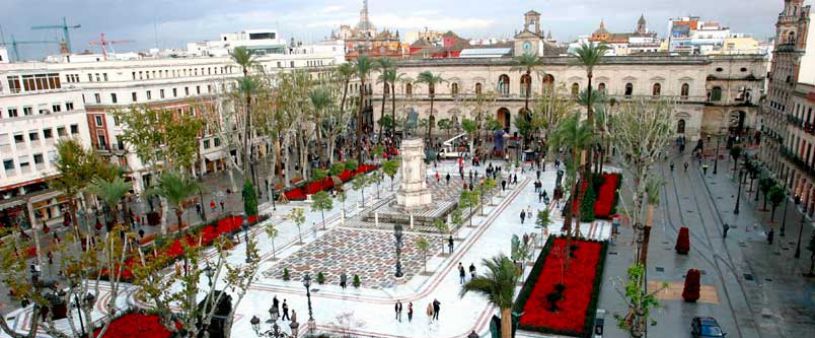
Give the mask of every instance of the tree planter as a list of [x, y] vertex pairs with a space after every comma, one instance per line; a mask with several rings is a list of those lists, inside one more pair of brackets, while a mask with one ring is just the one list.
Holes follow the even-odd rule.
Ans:
[[700, 271], [696, 269], [689, 269], [686, 275], [682, 296], [685, 302], [690, 302], [695, 303], [700, 297]]
[[681, 255], [688, 255], [690, 247], [689, 240], [689, 228], [685, 227], [680, 228], [675, 247], [676, 252]]

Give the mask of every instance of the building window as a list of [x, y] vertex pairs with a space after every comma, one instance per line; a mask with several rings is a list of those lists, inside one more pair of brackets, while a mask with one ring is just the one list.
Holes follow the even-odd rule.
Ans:
[[58, 127], [57, 129], [57, 133], [59, 137], [63, 137], [67, 136], [67, 133], [65, 127]]
[[680, 95], [682, 100], [687, 100], [689, 95], [689, 84], [687, 83], [683, 83], [681, 86], [681, 90]]
[[88, 80], [89, 82], [93, 82], [93, 76], [92, 74], [88, 74]]
[[107, 73], [103, 73], [103, 81], [107, 82], [108, 80], [108, 75]]
[[203, 145], [204, 149], [210, 149], [210, 140], [204, 140]]
[[31, 142], [38, 141], [39, 139], [39, 135], [37, 131], [33, 131], [29, 132], [29, 139]]
[[33, 157], [35, 165], [43, 164], [44, 162], [44, 158], [42, 154], [40, 153], [38, 154], [34, 154]]
[[712, 88], [710, 95], [710, 101], [715, 102], [721, 101], [722, 97], [722, 88], [717, 86]]
[[217, 137], [213, 139], [214, 141], [214, 145], [215, 147], [219, 147], [221, 144], [220, 138]]
[[96, 115], [95, 118], [95, 125], [98, 127], [102, 127], [103, 125], [103, 120], [101, 115]]
[[196, 86], [196, 94], [199, 95], [201, 94], [201, 90], [200, 86]]
[[524, 96], [531, 95], [531, 93], [527, 93], [527, 90], [530, 85], [531, 87], [531, 76], [525, 74], [521, 77], [520, 86], [520, 91], [519, 91], [523, 97]]
[[407, 83], [405, 86], [405, 94], [408, 96], [412, 96], [412, 85], [411, 83]]
[[684, 119], [680, 119], [677, 124], [677, 134], [684, 134], [685, 132], [685, 125], [686, 123]]
[[8, 117], [11, 118], [19, 117], [18, 116], [18, 110], [15, 108], [7, 108]]
[[70, 128], [71, 134], [79, 134], [78, 124], [73, 124], [69, 126], [71, 127]]
[[13, 171], [15, 168], [13, 159], [5, 159], [3, 162], [5, 171], [8, 173], [9, 171]]
[[575, 83], [572, 84], [571, 89], [571, 95], [573, 98], [577, 98], [579, 95], [580, 88], [579, 84], [575, 82]]
[[137, 92], [132, 92], [132, 102], [137, 102]]
[[475, 88], [475, 94], [478, 95], [482, 94], [482, 84], [480, 83], [476, 83]]
[[626, 98], [630, 98], [632, 96], [633, 92], [633, 84], [631, 83], [626, 83], [625, 87], [625, 91], [624, 94]]
[[136, 80], [136, 72], [132, 72], [132, 79], [135, 80]]
[[152, 98], [151, 91], [149, 90], [147, 90], [146, 93], [147, 100], [151, 100]]
[[52, 112], [56, 113], [61, 112], [61, 105], [59, 104], [52, 104]]
[[24, 116], [29, 116], [33, 115], [33, 111], [32, 107], [24, 107], [23, 110]]
[[606, 84], [604, 83], [599, 83], [597, 89], [600, 93], [605, 93], [606, 89]]
[[510, 80], [508, 75], [504, 74], [503, 74], [499, 76], [498, 85], [498, 89], [499, 95], [504, 96], [504, 97], [509, 96], [509, 90]]
[[188, 87], [183, 88], [185, 89], [185, 96], [189, 96], [190, 95], [189, 88], [190, 87]]
[[48, 129], [43, 129], [43, 138], [45, 139], [49, 139], [53, 138], [53, 132], [51, 128], [46, 128]]
[[656, 82], [653, 86], [652, 91], [652, 95], [655, 97], [659, 97], [661, 94], [661, 84], [657, 83]]
[[165, 97], [165, 93], [164, 89], [160, 89], [160, 99], [164, 99]]
[[25, 142], [24, 139], [24, 137], [22, 133], [18, 133], [13, 136], [14, 138], [15, 144], [20, 144]]
[[65, 103], [66, 111], [72, 111], [74, 110], [74, 106], [72, 102], [67, 102]]
[[453, 97], [457, 97], [459, 93], [459, 88], [457, 83], [452, 83], [451, 86], [451, 94]]
[[177, 97], [177, 88], [174, 88], [172, 89], [173, 97]]

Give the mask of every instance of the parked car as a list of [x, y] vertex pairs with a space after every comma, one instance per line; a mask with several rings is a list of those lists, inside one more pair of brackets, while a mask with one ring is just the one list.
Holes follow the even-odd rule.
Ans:
[[715, 318], [709, 317], [693, 317], [691, 325], [691, 333], [694, 338], [709, 337], [725, 337], [727, 334], [723, 331], [718, 323]]

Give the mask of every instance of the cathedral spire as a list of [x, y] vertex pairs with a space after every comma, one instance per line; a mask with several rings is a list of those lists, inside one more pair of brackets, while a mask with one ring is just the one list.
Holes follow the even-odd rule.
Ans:
[[644, 14], [642, 14], [638, 21], [637, 26], [636, 33], [643, 35], [647, 33], [646, 21], [644, 17]]
[[360, 12], [360, 19], [359, 23], [357, 27], [358, 29], [367, 31], [375, 29], [369, 19], [368, 0], [363, 0], [363, 7], [361, 11]]

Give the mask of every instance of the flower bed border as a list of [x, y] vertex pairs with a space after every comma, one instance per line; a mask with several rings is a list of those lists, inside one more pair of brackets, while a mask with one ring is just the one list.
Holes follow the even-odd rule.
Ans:
[[[289, 201], [302, 201], [307, 199], [308, 195], [312, 195], [321, 191], [326, 191], [334, 188], [334, 182], [332, 177], [328, 176], [318, 181], [312, 180], [299, 182], [292, 188], [284, 191], [283, 193]], [[379, 169], [380, 165], [376, 164], [362, 164], [352, 171], [347, 169], [338, 175], [337, 175], [344, 183], [349, 181], [354, 177], [361, 174], [366, 174]], [[311, 194], [309, 191], [313, 184], [320, 184], [319, 188], [315, 192], [313, 188]]]
[[617, 212], [617, 208], [619, 201], [619, 191], [622, 185], [623, 177], [622, 173], [606, 172], [600, 175], [603, 176], [607, 175], [612, 176], [618, 176], [617, 184], [614, 188], [614, 195], [612, 200], [610, 204], [609, 214], [605, 216], [601, 216], [597, 215], [596, 210], [597, 206], [600, 202], [600, 193], [602, 189], [603, 184], [605, 184], [605, 179], [603, 182], [596, 190], [596, 194], [597, 194], [593, 210], [595, 211], [595, 219], [611, 220]]
[[[160, 315], [156, 312], [151, 310], [145, 309], [135, 308], [131, 307], [119, 313], [115, 314], [111, 320], [111, 325], [118, 320], [128, 315], [139, 314], [145, 316], [156, 316], [160, 319]], [[111, 331], [109, 326], [103, 337], [115, 338], [119, 338], [122, 336], [109, 336]], [[167, 337], [172, 337], [172, 333], [168, 330], [162, 325], [161, 328], [163, 328], [167, 334]], [[97, 337], [101, 328], [94, 328], [94, 337]], [[163, 332], [150, 332], [152, 335], [165, 333]], [[181, 325], [178, 322], [177, 325]]]
[[[593, 291], [587, 308], [582, 332], [575, 332], [567, 330], [560, 330], [534, 326], [523, 325], [518, 322], [518, 328], [523, 330], [543, 333], [563, 335], [578, 337], [590, 337], [593, 330], [600, 290], [607, 253], [608, 245], [608, 241], [600, 241], [601, 245], [600, 254], [596, 267], [595, 276], [593, 283]], [[539, 279], [541, 271], [548, 257], [550, 251], [554, 244], [555, 236], [550, 236], [545, 244], [519, 294], [514, 303], [513, 312], [522, 313], [526, 304]], [[579, 239], [575, 239], [578, 241], [597, 242]]]

